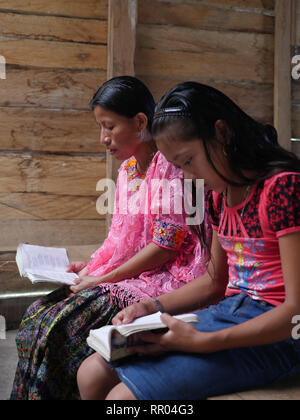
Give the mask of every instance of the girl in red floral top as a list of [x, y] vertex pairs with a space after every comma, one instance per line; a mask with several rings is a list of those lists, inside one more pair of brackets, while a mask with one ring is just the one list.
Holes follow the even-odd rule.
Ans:
[[[188, 81], [175, 87], [158, 103], [153, 128], [153, 134], [159, 148], [168, 160], [184, 171], [187, 178], [204, 179], [208, 190], [207, 207], [214, 230], [209, 270], [205, 275], [169, 295], [158, 297], [165, 312], [161, 318], [169, 328], [168, 332], [160, 335], [147, 333], [141, 336], [149, 345], [136, 348], [141, 357], [114, 365], [116, 373], [112, 374], [111, 367], [102, 362], [99, 378], [99, 398], [116, 399], [183, 400], [200, 399], [259, 387], [300, 372], [300, 341], [294, 323], [300, 313], [300, 163], [299, 158], [278, 146], [276, 129], [254, 121], [225, 95], [211, 87]], [[156, 311], [152, 301], [144, 301], [122, 311], [113, 319], [115, 324], [128, 322]], [[206, 308], [197, 312], [199, 322], [190, 326], [169, 316], [199, 308]], [[78, 376], [82, 397], [87, 397], [85, 384], [80, 383], [80, 370]]]

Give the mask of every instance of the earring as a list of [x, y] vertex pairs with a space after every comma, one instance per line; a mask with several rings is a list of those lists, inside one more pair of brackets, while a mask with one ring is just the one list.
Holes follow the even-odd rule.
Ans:
[[223, 147], [223, 153], [225, 157], [228, 157], [228, 152], [227, 154], [226, 147], [228, 145], [224, 144]]

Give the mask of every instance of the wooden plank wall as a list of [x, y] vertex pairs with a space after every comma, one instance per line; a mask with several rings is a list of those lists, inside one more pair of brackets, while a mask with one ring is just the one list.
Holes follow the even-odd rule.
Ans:
[[274, 0], [209, 0], [203, 1], [187, 0], [139, 0], [137, 39], [136, 74], [148, 84], [157, 99], [176, 83], [185, 80], [195, 80], [212, 85], [226, 93], [254, 117], [262, 121], [273, 123], [274, 52]]
[[[300, 140], [300, 79], [296, 80], [292, 79], [292, 98], [293, 102], [292, 111], [292, 137]], [[300, 55], [300, 0], [294, 0], [294, 10], [295, 16], [293, 24], [292, 43], [297, 48], [293, 48], [293, 53]], [[300, 142], [295, 142], [292, 146], [294, 152], [296, 152], [300, 158]], [[297, 74], [300, 74], [299, 70]]]
[[292, 16], [292, 6], [293, 0], [276, 0], [275, 5], [275, 41], [274, 64], [274, 125], [277, 130], [279, 142], [286, 150], [291, 151], [292, 147], [291, 139], [292, 137], [292, 106], [291, 83], [291, 38]]
[[7, 60], [6, 79], [0, 81], [0, 247], [14, 248], [19, 242], [26, 242], [50, 245], [74, 245], [99, 244], [105, 237], [105, 222], [96, 211], [96, 184], [106, 173], [106, 153], [99, 143], [99, 133], [88, 104], [96, 88], [106, 79], [107, 61], [107, 28], [108, 0], [27, 0], [0, 0], [0, 54]]

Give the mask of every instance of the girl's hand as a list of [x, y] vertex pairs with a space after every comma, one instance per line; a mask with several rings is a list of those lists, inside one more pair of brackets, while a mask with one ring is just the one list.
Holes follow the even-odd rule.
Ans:
[[162, 314], [161, 319], [163, 322], [169, 329], [165, 334], [145, 333], [140, 333], [139, 335], [143, 341], [150, 344], [135, 347], [135, 350], [141, 355], [159, 355], [166, 352], [175, 351], [190, 353], [208, 353], [210, 352], [208, 343], [209, 333], [202, 333], [197, 330], [190, 324], [176, 319], [167, 314]]
[[75, 294], [87, 289], [94, 287], [95, 287], [101, 283], [101, 279], [99, 277], [91, 276], [83, 276], [78, 279], [77, 279], [73, 282], [77, 285], [73, 286], [70, 286], [70, 290]]
[[[87, 264], [88, 263], [84, 262], [80, 261], [82, 262], [73, 262], [67, 267], [66, 272], [72, 272], [78, 274], [80, 274], [82, 272], [86, 272], [87, 270], [86, 268]], [[84, 275], [86, 274], [81, 274]]]
[[132, 322], [136, 319], [145, 316], [149, 315], [157, 311], [157, 309], [151, 305], [151, 300], [150, 302], [146, 301], [138, 303], [131, 305], [124, 309], [115, 316], [112, 321], [112, 324], [115, 325], [127, 324]]

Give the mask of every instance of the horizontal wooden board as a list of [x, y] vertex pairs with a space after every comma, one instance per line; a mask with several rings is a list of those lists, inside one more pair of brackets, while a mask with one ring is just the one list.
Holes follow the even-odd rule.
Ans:
[[106, 225], [105, 220], [52, 220], [48, 221], [26, 220], [11, 220], [0, 221], [0, 229], [1, 233], [0, 242], [0, 247], [17, 247], [19, 243], [26, 243], [35, 244], [43, 246], [55, 246], [80, 245], [101, 244], [105, 238], [106, 232]]
[[1, 0], [0, 9], [5, 10], [11, 10], [20, 12], [24, 12], [65, 16], [71, 16], [93, 18], [107, 18], [108, 10], [108, 0], [83, 0], [53, 0], [49, 1], [41, 0]]
[[64, 195], [95, 196], [96, 192], [96, 187], [99, 180], [106, 177], [106, 157], [61, 156], [41, 155], [30, 156], [22, 155], [0, 155], [0, 193], [46, 193]]
[[217, 2], [214, 2], [214, 5], [208, 5], [204, 3], [192, 2], [190, 3], [185, 1], [179, 2], [170, 2], [154, 0], [139, 0], [139, 22], [147, 24], [163, 24], [176, 25], [190, 27], [213, 29], [218, 29], [222, 28], [222, 30], [270, 33], [274, 33], [274, 17], [251, 11], [247, 11], [235, 9], [216, 7]]
[[50, 108], [59, 108], [88, 109], [88, 105], [98, 87], [104, 83], [106, 79], [106, 72], [94, 70], [91, 71], [55, 69], [29, 69], [23, 68], [15, 69], [8, 66], [6, 80], [0, 80], [0, 106], [18, 106]]
[[32, 193], [10, 193], [8, 194], [0, 194], [0, 220], [9, 220], [20, 219], [31, 220], [61, 220], [65, 219], [72, 220], [76, 220], [80, 219], [89, 220], [104, 218], [106, 216], [100, 216], [96, 209], [96, 204], [98, 196], [91, 196], [87, 197], [66, 195], [60, 195]]
[[292, 145], [292, 149], [293, 153], [295, 153], [299, 158], [300, 160], [300, 142], [293, 142]]
[[[203, 78], [193, 78], [194, 81], [212, 86], [226, 94], [242, 108], [246, 112], [254, 118], [266, 123], [273, 124], [273, 91], [274, 89], [272, 84], [241, 83], [235, 82], [228, 82], [224, 80], [219, 80]], [[174, 86], [179, 83], [190, 80], [190, 78], [181, 77], [181, 78], [162, 77], [158, 76], [156, 77], [137, 75], [149, 88], [157, 101]]]
[[57, 152], [65, 154], [73, 152], [84, 153], [103, 153], [105, 149], [100, 143], [99, 128], [95, 122], [92, 111], [63, 110], [31, 108], [26, 108], [0, 107], [0, 131], [1, 135], [0, 146], [0, 150], [17, 151], [40, 151]]
[[266, 83], [273, 83], [274, 73], [273, 57], [256, 57], [244, 55], [243, 57], [223, 52], [214, 53], [205, 51], [197, 53], [172, 51], [165, 51], [140, 48], [137, 50], [136, 65], [136, 74], [147, 76], [153, 75], [192, 78], [206, 78], [208, 77], [218, 79], [222, 78], [228, 80], [261, 82]]
[[[6, 315], [6, 320], [8, 325], [10, 324], [9, 320], [11, 320], [11, 318], [16, 316], [16, 312], [18, 312], [18, 304], [14, 303], [13, 308], [7, 308], [7, 314], [5, 314], [6, 310], [6, 305], [9, 305], [10, 300], [16, 297], [19, 302], [19, 306], [22, 301], [24, 297], [29, 294], [33, 296], [33, 300], [36, 300], [39, 295], [44, 295], [49, 293], [56, 289], [57, 289], [57, 285], [52, 285], [48, 283], [40, 283], [33, 285], [28, 278], [21, 278], [18, 272], [14, 268], [10, 271], [2, 271], [0, 262], [0, 311], [1, 315]], [[23, 308], [18, 315], [20, 317], [18, 322], [20, 322], [25, 311], [25, 308]], [[18, 298], [22, 297], [22, 299], [18, 299]], [[29, 301], [27, 306], [29, 306]]]
[[300, 139], [300, 106], [293, 106], [292, 109], [292, 137]]
[[81, 69], [89, 69], [106, 70], [107, 64], [107, 47], [104, 45], [96, 45], [71, 42], [63, 42], [23, 39], [25, 40], [5, 39], [0, 39], [0, 55], [4, 56], [7, 64], [13, 65], [48, 68]]
[[254, 9], [264, 11], [270, 11], [274, 10], [275, 6], [275, 0], [205, 0], [205, 3], [218, 6], [221, 7], [234, 7], [250, 9]]
[[295, 30], [296, 34], [296, 43], [299, 47], [300, 45], [300, 10], [300, 2], [299, 0], [295, 0], [295, 4], [296, 18], [295, 17], [296, 26]]
[[300, 105], [300, 80], [297, 81], [293, 80], [292, 83], [292, 100]]
[[63, 17], [28, 15], [2, 12], [0, 15], [1, 24], [0, 33], [1, 36], [17, 38], [20, 37], [25, 38], [51, 40], [54, 41], [66, 41], [92, 43], [98, 43], [107, 44], [107, 21], [102, 21], [91, 19], [65, 18]]
[[[69, 246], [68, 246], [67, 250], [68, 256], [71, 261], [81, 260], [85, 261], [89, 261], [91, 255], [98, 249], [99, 243], [97, 240], [95, 244]], [[17, 247], [11, 246], [0, 246], [0, 264], [6, 262], [11, 263], [15, 263], [16, 253]], [[0, 271], [19, 272], [16, 263], [12, 270], [11, 264], [8, 268], [5, 266], [0, 266]]]
[[155, 49], [162, 50], [188, 52], [202, 54], [207, 53], [232, 57], [236, 60], [253, 60], [253, 65], [268, 63], [272, 63], [274, 52], [274, 35], [270, 34], [244, 33], [238, 33], [208, 30], [204, 30], [192, 28], [185, 28], [177, 26], [170, 27], [166, 25], [139, 25], [137, 30], [138, 48]]
[[[16, 247], [7, 247], [3, 246], [5, 247], [0, 247], [0, 293], [4, 291], [4, 287], [3, 277], [4, 273], [13, 273], [18, 274], [19, 272], [16, 262]], [[67, 249], [68, 256], [70, 261], [90, 261], [91, 255], [98, 249], [99, 243], [92, 245], [86, 245], [68, 246]], [[14, 286], [18, 286], [15, 283]]]

